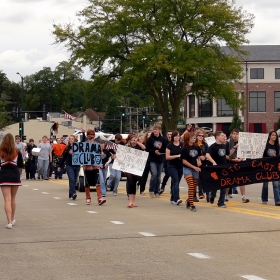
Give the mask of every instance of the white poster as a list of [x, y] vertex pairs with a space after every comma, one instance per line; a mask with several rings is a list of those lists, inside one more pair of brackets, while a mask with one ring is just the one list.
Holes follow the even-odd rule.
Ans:
[[206, 137], [205, 140], [208, 145], [209, 146], [210, 146], [216, 142], [215, 136], [210, 136], [212, 137]]
[[112, 167], [117, 170], [141, 176], [144, 170], [149, 153], [144, 151], [132, 148], [122, 145], [118, 145], [117, 151], [116, 154], [116, 159], [115, 159]]
[[237, 157], [248, 158], [252, 159], [255, 158], [261, 158], [263, 157], [263, 153], [265, 149], [266, 143], [268, 138], [268, 134], [257, 133], [243, 132], [239, 132], [239, 136], [237, 153]]

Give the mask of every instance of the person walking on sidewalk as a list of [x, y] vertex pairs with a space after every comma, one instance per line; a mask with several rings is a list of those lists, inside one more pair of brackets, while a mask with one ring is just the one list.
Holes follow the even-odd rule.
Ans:
[[1, 164], [0, 177], [0, 184], [2, 192], [4, 199], [4, 207], [8, 223], [5, 227], [8, 229], [12, 229], [15, 224], [16, 196], [19, 186], [21, 186], [20, 173], [18, 163], [18, 157], [19, 153], [16, 148], [13, 135], [9, 133], [4, 136], [0, 145], [0, 160]]

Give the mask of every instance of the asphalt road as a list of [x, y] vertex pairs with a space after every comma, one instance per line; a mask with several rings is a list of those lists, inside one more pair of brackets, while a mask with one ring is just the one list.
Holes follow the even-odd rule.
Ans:
[[[240, 194], [234, 196], [227, 204], [228, 208], [222, 209], [203, 200], [196, 204], [197, 212], [193, 213], [186, 209], [184, 204], [178, 206], [169, 204], [169, 193], [165, 193], [159, 198], [151, 198], [147, 195], [143, 196], [137, 195], [136, 201], [139, 207], [131, 209], [127, 208], [128, 201], [125, 192], [125, 181], [120, 182], [119, 195], [114, 197], [111, 191], [107, 193], [107, 203], [98, 207], [96, 199], [96, 193], [92, 191], [92, 205], [85, 205], [85, 193], [79, 193], [76, 201], [68, 200], [68, 182], [66, 178], [62, 180], [38, 181], [30, 181], [24, 180], [17, 197], [17, 224], [10, 230], [4, 228], [6, 221], [4, 210], [0, 211], [0, 220], [2, 225], [0, 229], [0, 279], [112, 279], [189, 279], [200, 280], [219, 279], [280, 280], [279, 260], [280, 252], [280, 207], [274, 206], [272, 187], [269, 184], [269, 205], [262, 205], [260, 200], [261, 184], [248, 186], [246, 190], [250, 203], [246, 204], [242, 203]], [[186, 182], [181, 183], [181, 197], [184, 201], [187, 196]]]

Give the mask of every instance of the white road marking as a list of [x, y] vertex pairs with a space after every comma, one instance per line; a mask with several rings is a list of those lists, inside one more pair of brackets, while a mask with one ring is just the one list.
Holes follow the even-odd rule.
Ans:
[[73, 205], [78, 205], [74, 203], [67, 203], [67, 204], [72, 206]]
[[52, 197], [55, 199], [62, 199], [59, 197]]
[[35, 190], [39, 190], [37, 189], [32, 189]]
[[187, 187], [178, 187], [181, 189], [185, 188]]
[[148, 232], [139, 232], [139, 234], [140, 234], [147, 237], [150, 237], [157, 236], [153, 234]]
[[21, 185], [25, 187], [29, 185]]
[[188, 253], [189, 255], [200, 259], [207, 259], [212, 258], [210, 256], [200, 253]]
[[121, 224], [125, 224], [123, 222], [119, 221], [111, 221], [111, 223], [119, 225]]
[[261, 278], [257, 276], [253, 275], [241, 275], [241, 277], [249, 280], [266, 280], [263, 278]]
[[42, 194], [50, 194], [47, 192], [42, 192]]
[[99, 212], [93, 211], [87, 211], [88, 213], [93, 214], [94, 214]]

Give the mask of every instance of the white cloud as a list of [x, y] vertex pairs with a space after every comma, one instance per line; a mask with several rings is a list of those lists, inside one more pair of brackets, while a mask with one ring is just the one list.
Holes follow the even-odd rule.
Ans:
[[68, 59], [68, 57], [63, 53], [58, 53], [50, 52], [52, 53], [48, 53], [47, 56], [43, 57], [43, 58], [36, 61], [33, 65], [35, 68], [39, 68], [48, 67], [55, 68], [59, 63], [63, 61], [67, 61]]

